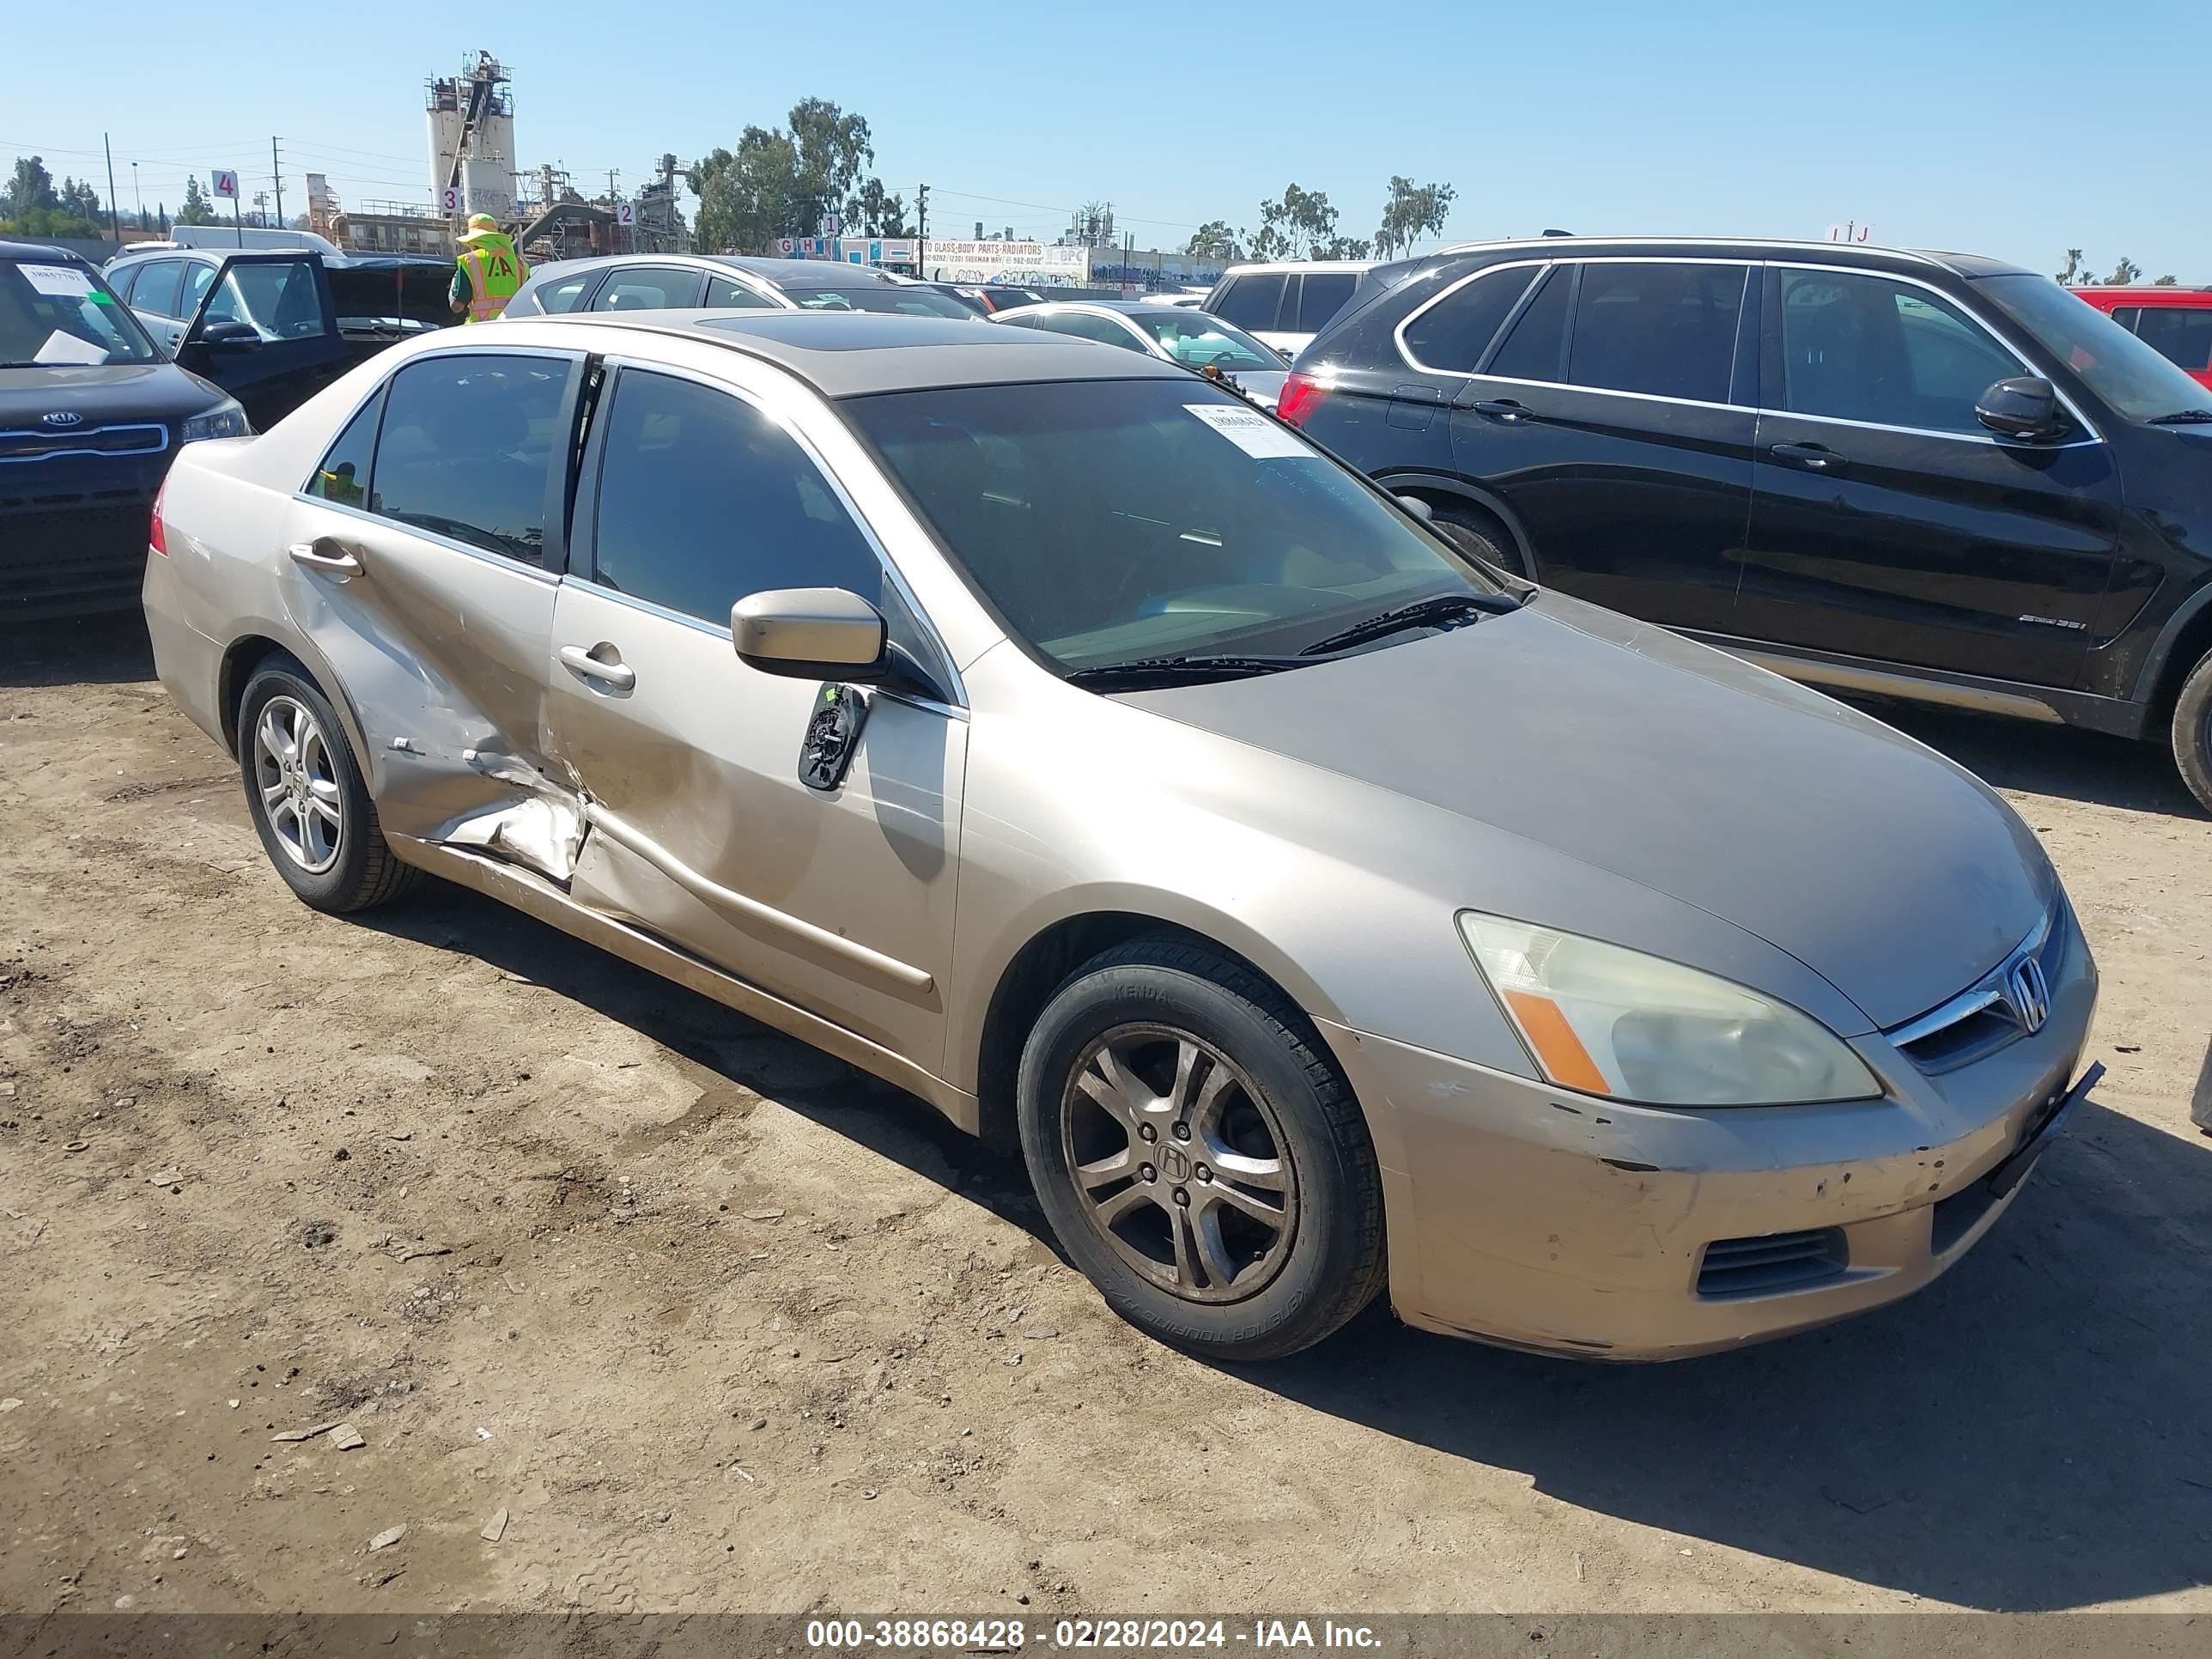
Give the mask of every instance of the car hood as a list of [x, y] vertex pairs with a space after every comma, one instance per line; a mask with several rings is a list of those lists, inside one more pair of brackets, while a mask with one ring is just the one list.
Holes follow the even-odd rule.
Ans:
[[1271, 410], [1276, 406], [1288, 373], [1287, 369], [1279, 370], [1236, 370], [1230, 377], [1247, 396]]
[[225, 400], [224, 392], [172, 362], [161, 362], [107, 365], [50, 365], [0, 369], [0, 430], [36, 429], [46, 413], [66, 410], [81, 416], [83, 428], [124, 422], [160, 421], [169, 424]]
[[1516, 614], [1308, 669], [1117, 698], [1183, 724], [1309, 763], [1530, 842], [1717, 915], [1802, 961], [1883, 1028], [1910, 1019], [1957, 994], [2003, 959], [2057, 901], [2057, 882], [2038, 842], [2010, 808], [1974, 777], [1921, 744], [1840, 703], [1662, 629], [1548, 593]]

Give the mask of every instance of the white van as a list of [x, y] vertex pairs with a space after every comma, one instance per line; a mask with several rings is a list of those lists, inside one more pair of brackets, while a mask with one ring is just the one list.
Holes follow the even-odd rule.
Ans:
[[1226, 270], [1205, 301], [1202, 309], [1241, 328], [1289, 357], [1295, 357], [1351, 298], [1361, 275], [1379, 262], [1313, 260], [1241, 264]]

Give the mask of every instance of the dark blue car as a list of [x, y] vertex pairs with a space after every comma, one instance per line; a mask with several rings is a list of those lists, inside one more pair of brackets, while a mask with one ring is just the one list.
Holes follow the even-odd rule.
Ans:
[[177, 449], [198, 439], [245, 435], [251, 429], [241, 405], [219, 387], [171, 362], [90, 264], [70, 252], [42, 246], [0, 242], [0, 623], [94, 611], [135, 605], [143, 576], [153, 497]]

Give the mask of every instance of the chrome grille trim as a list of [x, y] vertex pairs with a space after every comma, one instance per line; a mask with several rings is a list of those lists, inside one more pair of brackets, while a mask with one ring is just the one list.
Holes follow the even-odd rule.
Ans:
[[2047, 974], [2063, 941], [2064, 920], [2062, 908], [2055, 905], [2013, 951], [1973, 986], [1932, 1010], [1883, 1033], [1893, 1045], [1902, 1050], [1936, 1036], [1992, 1008], [2010, 1016], [2014, 1015], [2008, 988], [2014, 974], [2025, 963], [2033, 962]]
[[[169, 446], [169, 428], [158, 423], [131, 423], [73, 429], [63, 432], [27, 429], [0, 430], [0, 452], [27, 440], [44, 447], [22, 449], [16, 453], [0, 453], [0, 465], [46, 461], [65, 457], [112, 458], [159, 453]], [[137, 438], [125, 447], [105, 447], [94, 441], [132, 434]]]

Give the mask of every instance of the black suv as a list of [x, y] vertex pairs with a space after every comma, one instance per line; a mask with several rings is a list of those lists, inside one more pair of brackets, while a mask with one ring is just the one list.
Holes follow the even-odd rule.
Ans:
[[1278, 413], [1398, 493], [1425, 502], [1438, 526], [1473, 551], [1567, 592], [1686, 631], [1796, 678], [1841, 691], [1900, 696], [2171, 741], [2189, 787], [2212, 810], [2212, 395], [2154, 349], [2050, 279], [1978, 257], [1749, 241], [1559, 239], [1462, 247], [1370, 271], [1352, 301], [1297, 358]]

